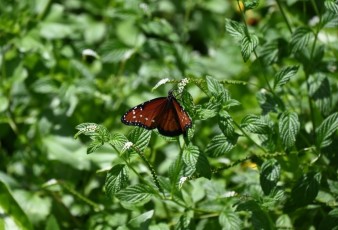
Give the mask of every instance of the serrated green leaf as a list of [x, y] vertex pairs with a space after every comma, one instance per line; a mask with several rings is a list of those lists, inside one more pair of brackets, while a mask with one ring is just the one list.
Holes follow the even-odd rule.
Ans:
[[301, 27], [299, 28], [298, 28], [293, 32], [290, 44], [291, 46], [291, 52], [294, 53], [295, 53], [303, 49], [309, 42], [313, 34], [312, 30], [308, 27]]
[[267, 123], [259, 116], [250, 114], [250, 115], [245, 116], [242, 120], [240, 125], [245, 131], [253, 133], [262, 134], [268, 134], [270, 131], [270, 129]]
[[232, 20], [228, 19], [226, 19], [225, 22], [225, 28], [228, 33], [236, 39], [239, 40], [241, 40], [243, 35], [244, 35], [245, 28], [244, 25]]
[[74, 138], [76, 139], [79, 135], [83, 134], [86, 135], [91, 136], [95, 134], [99, 126], [98, 124], [94, 123], [83, 123], [78, 125], [74, 128], [78, 130], [80, 130], [75, 134]]
[[136, 127], [130, 132], [128, 136], [130, 141], [131, 141], [142, 153], [147, 146], [148, 146], [151, 136], [151, 131], [144, 129], [145, 128]]
[[220, 110], [218, 122], [219, 126], [225, 137], [232, 139], [238, 136], [235, 132], [235, 129], [233, 125], [233, 120], [230, 115], [226, 111], [222, 110], [221, 112]]
[[315, 102], [316, 105], [320, 111], [324, 116], [328, 116], [330, 113], [332, 108], [332, 102], [331, 98], [332, 98], [330, 83], [327, 77], [322, 75], [323, 74], [315, 74], [313, 78], [311, 78], [310, 83], [309, 82], [310, 88], [309, 93], [311, 97]]
[[105, 143], [101, 141], [102, 140], [96, 139], [92, 141], [91, 141], [87, 148], [87, 154], [93, 153], [95, 151], [99, 148]]
[[236, 212], [228, 211], [222, 211], [219, 217], [219, 222], [222, 227], [223, 230], [234, 230], [241, 229], [242, 223], [241, 219], [240, 219], [238, 214]]
[[275, 75], [274, 84], [274, 89], [278, 88], [286, 84], [291, 78], [292, 77], [296, 74], [299, 68], [299, 66], [288, 66], [283, 68]]
[[[183, 151], [183, 153], [182, 158], [184, 163], [191, 169], [190, 172], [194, 173], [196, 170], [198, 159], [200, 152], [197, 146], [189, 145]], [[190, 175], [185, 175], [188, 176], [192, 176], [192, 174]]]
[[215, 136], [207, 146], [206, 150], [206, 154], [211, 157], [218, 157], [224, 155], [230, 151], [231, 150], [232, 150], [235, 145], [237, 141], [237, 137], [236, 140], [231, 140], [222, 134], [219, 135]]
[[147, 203], [150, 200], [154, 193], [154, 191], [150, 186], [143, 184], [139, 184], [131, 186], [130, 186], [122, 190], [120, 190], [117, 194], [116, 192], [116, 197], [120, 200], [128, 203], [138, 205]]
[[242, 37], [241, 42], [241, 52], [244, 62], [246, 62], [250, 57], [250, 56], [255, 49], [259, 43], [259, 40], [257, 36], [252, 34], [246, 34], [246, 35]]
[[245, 11], [252, 9], [253, 9], [257, 8], [259, 4], [259, 0], [244, 0], [243, 2], [245, 7]]
[[296, 135], [298, 134], [300, 127], [300, 125], [297, 113], [291, 112], [286, 112], [282, 113], [279, 119], [279, 131], [283, 146], [287, 149], [293, 147], [296, 141]]
[[260, 49], [259, 57], [263, 59], [263, 62], [267, 65], [277, 62], [285, 55], [288, 48], [288, 44], [285, 40], [280, 38], [281, 39], [277, 39], [265, 44], [260, 46], [261, 50]]
[[214, 78], [210, 76], [206, 76], [206, 80], [209, 93], [210, 93], [214, 96], [217, 97], [224, 92], [223, 90], [224, 88], [220, 82]]
[[265, 195], [267, 195], [271, 193], [275, 188], [280, 177], [280, 173], [281, 167], [278, 162], [277, 160], [273, 159], [268, 159], [270, 160], [266, 160], [262, 165], [260, 171], [260, 183], [263, 191]]
[[323, 148], [331, 144], [332, 142], [331, 136], [335, 133], [338, 128], [338, 114], [337, 112], [330, 115], [330, 116], [326, 118], [318, 128], [316, 132], [317, 133], [317, 137], [316, 142], [317, 140], [317, 146], [320, 146], [318, 147]]
[[118, 164], [116, 165], [110, 169], [106, 177], [105, 186], [107, 196], [111, 198], [112, 199], [115, 195], [118, 192], [126, 187], [128, 183], [128, 172], [126, 169], [124, 164]]
[[[204, 154], [200, 152], [197, 146], [190, 145], [188, 146], [184, 149], [182, 158], [184, 163], [191, 169], [190, 172], [194, 172], [196, 171], [201, 175], [207, 178], [210, 178], [211, 172], [209, 163], [207, 159], [204, 155]], [[192, 176], [192, 173], [191, 175], [185, 174], [185, 176]]]
[[[179, 155], [174, 162], [170, 165], [169, 170], [169, 176], [171, 184], [172, 184], [176, 185], [178, 183], [179, 179], [181, 176], [185, 176], [183, 174], [184, 163], [181, 157]], [[191, 174], [192, 173], [187, 170], [187, 172], [184, 172], [185, 173]]]
[[111, 136], [109, 143], [114, 146], [118, 148], [122, 148], [128, 140], [127, 137], [120, 133], [113, 133]]
[[335, 13], [331, 11], [330, 11], [323, 13], [320, 23], [321, 28], [337, 28], [338, 22], [338, 13]]
[[326, 8], [337, 15], [338, 13], [338, 2], [335, 0], [325, 0], [324, 5]]
[[11, 222], [9, 226], [16, 227], [17, 227], [17, 229], [27, 230], [31, 230], [34, 228], [33, 227], [25, 212], [22, 209], [16, 200], [15, 200], [10, 191], [4, 183], [0, 180], [0, 206], [2, 218], [5, 224], [4, 224], [6, 227], [6, 223]]
[[291, 194], [292, 204], [296, 207], [300, 207], [308, 204], [312, 202], [316, 197], [319, 191], [319, 186], [321, 178], [321, 174], [319, 173], [309, 173], [304, 175], [303, 175], [292, 189]]

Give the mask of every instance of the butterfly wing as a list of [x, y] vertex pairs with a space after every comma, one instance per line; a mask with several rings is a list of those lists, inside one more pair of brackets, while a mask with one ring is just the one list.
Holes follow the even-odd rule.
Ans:
[[160, 121], [158, 119], [162, 118], [158, 116], [164, 109], [167, 103], [167, 97], [159, 97], [161, 98], [156, 98], [136, 106], [128, 111], [122, 116], [121, 120], [124, 124], [142, 127], [149, 130], [157, 128], [158, 125]]
[[187, 128], [191, 126], [192, 123], [190, 118], [188, 115], [174, 97], [172, 97], [172, 98], [168, 100], [166, 105], [157, 119], [159, 122], [157, 127], [159, 131], [160, 134], [167, 136], [176, 136], [182, 134], [186, 134]]

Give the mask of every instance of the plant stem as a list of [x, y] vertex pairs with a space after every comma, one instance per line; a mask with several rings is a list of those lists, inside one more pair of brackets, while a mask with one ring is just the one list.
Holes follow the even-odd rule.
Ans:
[[280, 0], [276, 0], [277, 3], [281, 13], [285, 21], [285, 23], [286, 23], [289, 30], [292, 35], [293, 32], [291, 26], [287, 18], [283, 8], [281, 5]]

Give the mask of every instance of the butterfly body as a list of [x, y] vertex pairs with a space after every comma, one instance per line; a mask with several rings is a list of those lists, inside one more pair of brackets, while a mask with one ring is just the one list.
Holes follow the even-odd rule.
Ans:
[[121, 120], [124, 124], [142, 127], [146, 129], [151, 130], [157, 128], [160, 134], [171, 137], [176, 136], [182, 134], [186, 135], [188, 128], [192, 126], [192, 122], [189, 116], [173, 95], [170, 90], [167, 97], [161, 97], [153, 99], [136, 106], [128, 111], [122, 116]]

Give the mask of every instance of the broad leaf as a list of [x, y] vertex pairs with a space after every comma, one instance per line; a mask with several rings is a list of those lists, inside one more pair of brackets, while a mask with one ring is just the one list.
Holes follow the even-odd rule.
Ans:
[[292, 77], [296, 74], [299, 68], [299, 66], [288, 66], [279, 71], [275, 76], [274, 83], [274, 89], [278, 88], [286, 84], [290, 79]]
[[244, 31], [245, 29], [244, 25], [232, 20], [228, 19], [226, 19], [225, 22], [225, 28], [227, 32], [237, 40], [241, 40], [243, 35], [244, 35]]
[[134, 228], [135, 229], [148, 229], [151, 220], [154, 216], [154, 210], [151, 210], [133, 218], [128, 222], [128, 226], [130, 226]]
[[236, 137], [239, 136], [235, 133], [235, 129], [233, 124], [233, 120], [229, 114], [225, 111], [224, 110], [220, 111], [219, 115], [218, 119], [219, 118], [218, 122], [219, 126], [225, 137], [227, 137], [231, 139]]
[[318, 128], [316, 132], [317, 134], [317, 140], [316, 138], [317, 146], [318, 146], [321, 148], [322, 148], [326, 147], [332, 143], [332, 141], [331, 136], [335, 133], [338, 128], [338, 114], [337, 112], [330, 115], [330, 116], [326, 118]]
[[135, 127], [128, 135], [131, 142], [135, 144], [133, 145], [138, 148], [141, 152], [148, 146], [151, 136], [151, 131], [139, 127]]
[[109, 171], [106, 177], [105, 186], [107, 195], [112, 199], [115, 194], [126, 187], [128, 182], [128, 172], [126, 169], [124, 164], [118, 164], [109, 170]]
[[222, 156], [229, 152], [235, 145], [237, 141], [237, 139], [235, 140], [231, 140], [226, 137], [222, 134], [215, 136], [207, 146], [206, 150], [206, 154], [211, 157], [217, 157]]
[[332, 107], [332, 96], [330, 83], [327, 77], [321, 74], [315, 74], [312, 79], [311, 77], [310, 84], [310, 88], [309, 92], [311, 97], [315, 102], [316, 105], [320, 111], [324, 116], [328, 116], [330, 114]]
[[291, 207], [299, 207], [304, 206], [312, 202], [316, 197], [319, 191], [319, 187], [321, 178], [321, 174], [319, 173], [308, 173], [301, 177], [293, 188], [291, 192], [291, 199], [292, 199], [291, 203]]
[[337, 15], [338, 13], [338, 2], [335, 0], [325, 0], [324, 4], [326, 8]]
[[268, 195], [275, 188], [280, 177], [281, 169], [281, 168], [277, 160], [273, 159], [272, 159], [265, 161], [262, 165], [260, 171], [260, 183], [263, 191], [265, 195]]
[[[183, 160], [187, 167], [191, 168], [194, 173], [195, 171], [201, 175], [207, 178], [210, 178], [211, 173], [210, 166], [208, 160], [204, 155], [204, 154], [200, 152], [197, 146], [194, 146], [190, 144], [190, 145], [185, 148], [183, 152]], [[187, 176], [192, 176], [190, 175], [184, 175]]]
[[270, 132], [270, 129], [266, 121], [263, 120], [260, 116], [254, 115], [250, 114], [252, 115], [248, 115], [243, 118], [240, 125], [245, 131], [253, 133], [262, 134], [266, 134]]
[[241, 40], [241, 52], [244, 62], [246, 62], [250, 57], [250, 56], [255, 49], [259, 43], [259, 40], [257, 36], [252, 34], [245, 34]]
[[292, 35], [291, 42], [290, 41], [291, 48], [291, 52], [294, 53], [295, 53], [303, 49], [309, 43], [310, 39], [313, 35], [312, 31], [310, 28], [306, 27], [299, 27], [301, 28], [297, 28]]
[[208, 88], [208, 90], [213, 96], [217, 97], [223, 93], [224, 92], [224, 88], [220, 82], [214, 78], [210, 76], [206, 76], [206, 80]]
[[120, 200], [128, 203], [136, 205], [140, 205], [146, 203], [150, 200], [154, 193], [154, 190], [150, 187], [148, 185], [142, 184], [138, 184], [136, 185], [130, 186], [122, 190], [120, 190], [117, 194], [116, 192], [116, 197]]
[[2, 221], [1, 221], [0, 220], [0, 225], [1, 227], [1, 222], [6, 226], [6, 225], [11, 226], [14, 228], [25, 230], [29, 230], [33, 229], [33, 227], [30, 221], [16, 200], [15, 200], [10, 191], [4, 183], [0, 180], [0, 208], [2, 217]]
[[296, 141], [296, 135], [298, 134], [300, 127], [300, 125], [297, 113], [291, 112], [293, 113], [287, 112], [283, 112], [285, 113], [282, 113], [279, 119], [279, 131], [283, 146], [287, 149], [293, 147]]
[[234, 230], [241, 229], [242, 223], [242, 222], [239, 216], [236, 212], [228, 211], [222, 211], [219, 217], [219, 222], [222, 227], [223, 230]]

